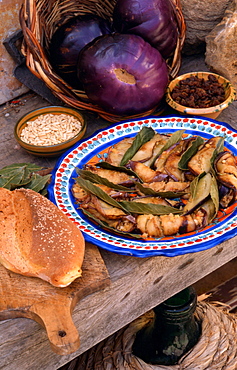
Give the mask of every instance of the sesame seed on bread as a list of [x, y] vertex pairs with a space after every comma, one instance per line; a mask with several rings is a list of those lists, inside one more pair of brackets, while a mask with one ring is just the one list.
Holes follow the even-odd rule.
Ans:
[[81, 232], [75, 224], [54, 204], [49, 200], [40, 194], [30, 189], [23, 188], [12, 191], [0, 187], [0, 263], [8, 269], [14, 272], [27, 276], [37, 277], [47, 281], [51, 284], [58, 287], [64, 287], [68, 285], [82, 274], [81, 266], [83, 262], [85, 249], [85, 242]]

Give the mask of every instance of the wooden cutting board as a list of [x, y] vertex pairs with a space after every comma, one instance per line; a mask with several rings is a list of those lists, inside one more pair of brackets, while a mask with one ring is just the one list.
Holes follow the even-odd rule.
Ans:
[[52, 350], [58, 354], [62, 355], [66, 355], [76, 351], [80, 345], [79, 334], [72, 320], [71, 314], [77, 302], [81, 299], [90, 294], [109, 286], [110, 280], [108, 272], [103, 260], [97, 247], [86, 242], [86, 248], [85, 257], [82, 268], [83, 276], [77, 279], [67, 287], [63, 288], [54, 287], [48, 283], [38, 278], [27, 277], [11, 272], [0, 265], [0, 320], [22, 317], [33, 319], [45, 327]]

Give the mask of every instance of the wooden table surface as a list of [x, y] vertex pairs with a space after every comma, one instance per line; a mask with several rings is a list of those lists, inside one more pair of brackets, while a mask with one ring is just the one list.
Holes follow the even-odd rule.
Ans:
[[[175, 257], [161, 257], [139, 258], [115, 254], [101, 249], [100, 251], [109, 273], [111, 280], [111, 285], [82, 299], [75, 307], [72, 317], [81, 339], [81, 345], [78, 351], [70, 355], [62, 356], [56, 354], [51, 350], [45, 330], [37, 323], [32, 320], [23, 318], [11, 319], [0, 322], [0, 369], [9, 370], [45, 370], [52, 370], [58, 368], [89, 348], [121, 328], [153, 307], [184, 288], [191, 285], [237, 256], [237, 236], [219, 245], [207, 250]], [[28, 94], [16, 104], [0, 107], [0, 168], [13, 163], [31, 162], [49, 167], [54, 166], [56, 159], [46, 159], [34, 157], [26, 153], [16, 144], [13, 134], [13, 128], [16, 121], [23, 114], [35, 108], [49, 104], [35, 94]], [[219, 116], [218, 120], [228, 122], [233, 126], [237, 127], [237, 109], [236, 102]], [[96, 129], [107, 127], [108, 123], [89, 113], [87, 136]]]

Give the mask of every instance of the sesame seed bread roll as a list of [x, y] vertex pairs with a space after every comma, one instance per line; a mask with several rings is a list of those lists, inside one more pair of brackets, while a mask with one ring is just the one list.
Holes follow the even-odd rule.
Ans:
[[81, 266], [83, 262], [85, 249], [85, 242], [81, 232], [77, 227], [56, 205], [40, 194], [29, 189], [18, 189], [11, 191], [4, 188], [0, 188], [0, 263], [8, 269], [22, 275], [40, 278], [57, 287], [64, 287], [68, 285], [82, 274]]

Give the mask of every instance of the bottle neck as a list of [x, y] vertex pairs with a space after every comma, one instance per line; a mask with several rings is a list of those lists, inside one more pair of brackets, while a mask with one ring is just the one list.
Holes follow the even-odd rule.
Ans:
[[137, 334], [133, 346], [133, 353], [148, 363], [155, 364], [171, 365], [176, 364], [181, 356], [188, 352], [197, 342], [201, 333], [198, 323], [195, 319], [194, 312], [196, 308], [197, 300], [197, 296], [195, 291], [192, 287], [184, 290], [154, 308], [154, 318], [152, 323], [142, 329]]
[[175, 321], [176, 322], [185, 321], [185, 319], [189, 320], [190, 316], [192, 316], [196, 309], [197, 303], [197, 296], [195, 290], [191, 287], [185, 289], [179, 293], [172, 297], [153, 309], [155, 313], [155, 318], [159, 317], [168, 322], [171, 321], [171, 322]]

